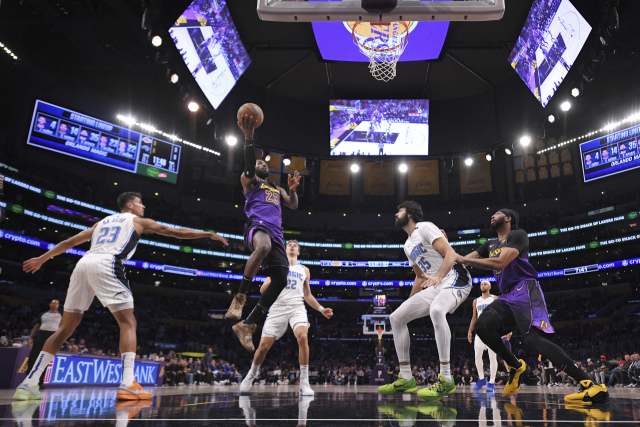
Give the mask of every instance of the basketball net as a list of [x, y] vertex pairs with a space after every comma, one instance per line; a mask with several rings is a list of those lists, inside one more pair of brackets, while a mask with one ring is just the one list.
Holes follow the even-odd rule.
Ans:
[[378, 338], [378, 346], [382, 346], [382, 336], [384, 333], [384, 329], [376, 329], [376, 331]]
[[352, 27], [352, 34], [354, 41], [358, 46], [361, 52], [369, 58], [369, 69], [372, 75], [378, 80], [387, 82], [393, 79], [396, 75], [396, 68], [399, 58], [404, 51], [407, 45], [409, 33], [409, 26], [405, 21], [401, 21], [388, 23], [367, 23], [356, 21]]

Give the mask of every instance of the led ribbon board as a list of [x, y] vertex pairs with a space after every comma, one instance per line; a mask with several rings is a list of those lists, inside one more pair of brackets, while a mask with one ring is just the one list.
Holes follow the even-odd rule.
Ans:
[[27, 144], [129, 172], [176, 184], [179, 168], [181, 146], [70, 110], [37, 100], [32, 119]]

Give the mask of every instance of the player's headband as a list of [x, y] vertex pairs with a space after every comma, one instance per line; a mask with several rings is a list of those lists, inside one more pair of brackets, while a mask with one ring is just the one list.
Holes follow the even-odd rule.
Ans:
[[514, 230], [518, 228], [519, 216], [516, 211], [509, 209], [501, 209], [498, 211], [502, 213], [506, 216], [511, 218], [511, 229]]

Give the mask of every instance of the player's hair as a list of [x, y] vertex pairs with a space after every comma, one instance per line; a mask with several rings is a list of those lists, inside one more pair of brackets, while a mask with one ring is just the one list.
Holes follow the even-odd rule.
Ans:
[[514, 210], [504, 208], [506, 209], [500, 209], [500, 213], [501, 212], [506, 216], [511, 218], [511, 230], [515, 230], [519, 229], [519, 217], [518, 213]]
[[405, 201], [398, 206], [398, 211], [402, 208], [406, 208], [407, 215], [411, 215], [411, 217], [415, 223], [422, 222], [423, 218], [422, 208], [417, 202], [411, 201]]
[[137, 197], [141, 199], [141, 194], [137, 192], [124, 192], [118, 196], [117, 201], [118, 206], [121, 211], [126, 208], [126, 205]]

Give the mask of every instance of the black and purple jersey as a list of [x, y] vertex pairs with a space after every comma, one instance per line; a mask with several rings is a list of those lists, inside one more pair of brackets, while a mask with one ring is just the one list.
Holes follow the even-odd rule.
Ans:
[[256, 223], [262, 224], [276, 230], [282, 230], [281, 196], [279, 190], [274, 184], [259, 178], [253, 189], [244, 194], [246, 200], [244, 210], [248, 219]]
[[500, 290], [503, 294], [509, 293], [514, 287], [524, 280], [530, 279], [537, 280], [537, 272], [528, 260], [528, 256], [529, 242], [527, 234], [524, 230], [518, 229], [510, 232], [506, 237], [501, 240], [496, 239], [486, 242], [477, 249], [478, 254], [482, 257], [487, 258], [498, 258], [505, 247], [512, 248], [519, 250], [519, 255], [512, 261], [501, 271], [493, 271], [495, 276]]

